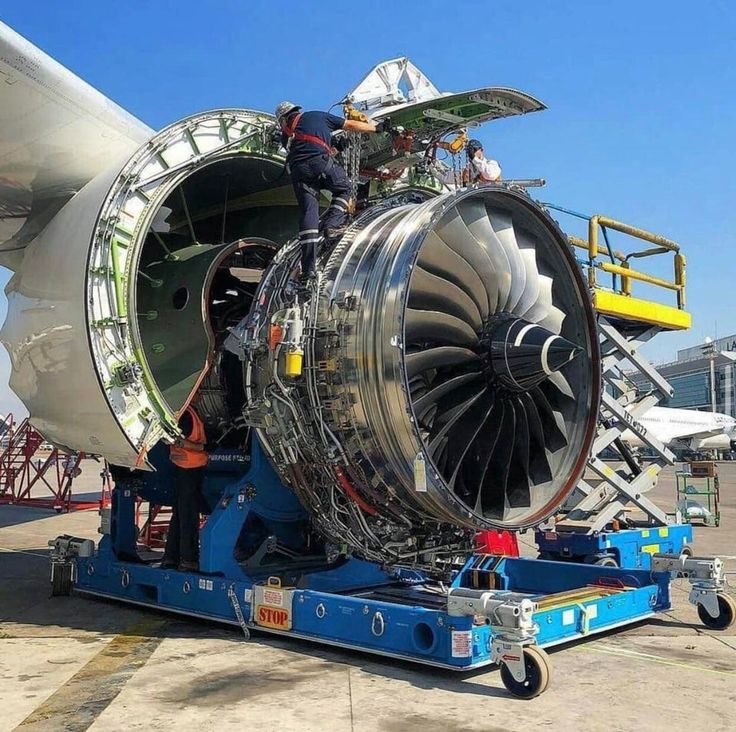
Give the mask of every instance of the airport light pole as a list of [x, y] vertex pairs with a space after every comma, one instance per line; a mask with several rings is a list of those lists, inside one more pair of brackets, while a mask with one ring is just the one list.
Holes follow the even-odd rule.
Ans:
[[714, 414], [717, 410], [716, 405], [715, 364], [715, 360], [717, 355], [716, 346], [710, 337], [706, 337], [704, 340], [704, 344], [701, 348], [702, 353], [709, 359], [710, 365], [710, 386], [711, 410]]

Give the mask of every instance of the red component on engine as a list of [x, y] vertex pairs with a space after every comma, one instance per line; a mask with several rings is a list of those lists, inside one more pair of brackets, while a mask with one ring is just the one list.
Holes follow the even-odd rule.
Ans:
[[519, 551], [518, 542], [515, 533], [508, 531], [497, 531], [489, 530], [480, 532], [476, 536], [476, 545], [478, 553], [515, 557], [519, 557]]

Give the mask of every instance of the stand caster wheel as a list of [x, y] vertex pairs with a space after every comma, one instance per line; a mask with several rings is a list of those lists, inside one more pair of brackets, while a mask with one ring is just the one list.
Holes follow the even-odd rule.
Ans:
[[719, 613], [717, 617], [712, 617], [702, 604], [698, 604], [697, 610], [701, 622], [707, 627], [714, 630], [724, 630], [733, 625], [736, 618], [736, 601], [731, 597], [723, 593], [719, 593], [716, 595], [718, 603]]
[[683, 554], [687, 556], [687, 557], [691, 557], [694, 555], [692, 547], [688, 544], [684, 544], [682, 547], [680, 554], [683, 555]]
[[608, 556], [602, 557], [598, 559], [594, 562], [594, 565], [608, 567], [618, 568], [619, 566], [616, 560], [613, 557]]
[[524, 663], [526, 675], [523, 681], [517, 681], [505, 664], [501, 664], [500, 673], [503, 684], [510, 693], [518, 698], [529, 699], [536, 697], [545, 691], [549, 684], [551, 672], [551, 667], [547, 653], [543, 650], [535, 646], [528, 646], [523, 649]]

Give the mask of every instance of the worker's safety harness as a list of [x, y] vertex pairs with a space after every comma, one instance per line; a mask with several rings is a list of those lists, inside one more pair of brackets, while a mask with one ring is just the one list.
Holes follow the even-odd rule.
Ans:
[[298, 131], [296, 128], [302, 116], [302, 113], [297, 113], [290, 124], [284, 124], [282, 128], [289, 141], [294, 140], [315, 144], [325, 149], [325, 150], [331, 157], [336, 153], [336, 149], [326, 142], [317, 136]]

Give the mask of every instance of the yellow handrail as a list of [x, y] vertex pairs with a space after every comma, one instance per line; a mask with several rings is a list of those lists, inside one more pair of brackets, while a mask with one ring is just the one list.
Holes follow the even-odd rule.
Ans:
[[[588, 275], [591, 286], [596, 286], [595, 268], [621, 277], [621, 293], [627, 296], [631, 296], [631, 280], [637, 280], [656, 286], [672, 290], [677, 293], [677, 309], [684, 309], [686, 301], [685, 295], [686, 275], [686, 257], [681, 253], [679, 244], [658, 234], [600, 215], [594, 215], [589, 220], [587, 243], [576, 237], [568, 237], [571, 244], [578, 247], [587, 248], [590, 268]], [[634, 252], [624, 255], [619, 252], [611, 252], [598, 244], [598, 233], [601, 228], [614, 230], [656, 245], [656, 248]], [[662, 254], [674, 252], [674, 281], [666, 280], [631, 268], [629, 260]], [[620, 264], [596, 261], [599, 254], [619, 260]]]
[[598, 249], [598, 228], [603, 227], [612, 229], [627, 234], [631, 236], [657, 245], [668, 251], [679, 253], [680, 249], [679, 245], [675, 242], [655, 233], [629, 225], [601, 215], [594, 215], [589, 222], [589, 256], [593, 260]]
[[[571, 235], [567, 235], [567, 238], [570, 244], [580, 249], [589, 250], [589, 242], [581, 238]], [[597, 245], [597, 253], [601, 255], [610, 256], [608, 249]], [[613, 253], [614, 258], [620, 261], [625, 261], [625, 257], [621, 252], [615, 251]]]
[[630, 268], [609, 263], [604, 262], [599, 265], [600, 269], [607, 272], [620, 275], [624, 279], [633, 279], [657, 286], [677, 291], [680, 289], [680, 285], [675, 282], [655, 277]]

